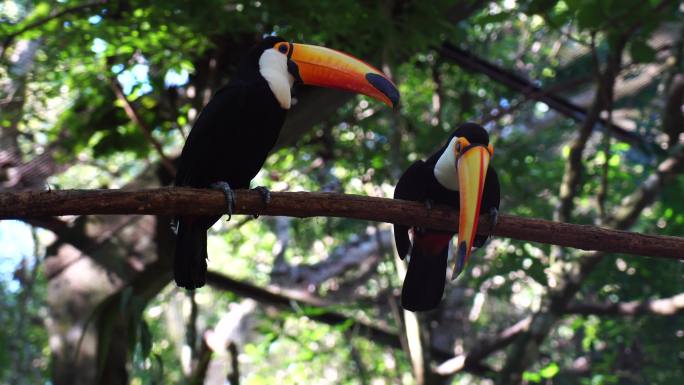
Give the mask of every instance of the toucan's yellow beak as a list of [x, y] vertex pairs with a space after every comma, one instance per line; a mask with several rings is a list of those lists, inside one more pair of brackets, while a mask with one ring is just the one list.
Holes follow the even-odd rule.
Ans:
[[455, 279], [464, 269], [470, 256], [474, 238], [477, 232], [478, 222], [486, 174], [489, 164], [491, 155], [485, 146], [476, 145], [467, 149], [457, 160], [457, 167], [460, 195], [460, 211], [459, 228], [457, 248], [457, 262], [451, 279]]
[[331, 49], [323, 47], [303, 44], [292, 43], [289, 54], [289, 69], [295, 78], [305, 84], [310, 85], [340, 89], [363, 94], [381, 101], [393, 108], [399, 101], [399, 93], [396, 87], [382, 72], [366, 63], [350, 55]]

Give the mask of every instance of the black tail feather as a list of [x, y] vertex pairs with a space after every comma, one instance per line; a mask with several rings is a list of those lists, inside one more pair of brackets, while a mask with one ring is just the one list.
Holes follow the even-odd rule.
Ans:
[[423, 253], [420, 249], [415, 247], [412, 251], [406, 275], [403, 284], [401, 302], [403, 308], [412, 311], [425, 311], [433, 309], [439, 305], [445, 288], [448, 250], [448, 245], [444, 250], [437, 255], [431, 255]]
[[204, 286], [206, 282], [207, 264], [207, 227], [203, 225], [202, 221], [196, 220], [184, 220], [182, 217], [179, 221], [174, 258], [174, 277], [177, 285], [190, 290]]

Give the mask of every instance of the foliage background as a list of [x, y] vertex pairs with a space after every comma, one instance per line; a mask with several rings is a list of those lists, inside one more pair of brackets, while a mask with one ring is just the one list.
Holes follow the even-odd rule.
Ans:
[[[50, 188], [130, 188], [164, 185], [195, 117], [214, 91], [228, 80], [243, 53], [264, 34], [275, 33], [293, 41], [332, 46], [374, 63], [392, 76], [402, 92], [402, 106], [394, 112], [369, 99], [327, 90], [300, 89], [278, 145], [254, 182], [278, 190], [320, 190], [390, 197], [397, 177], [411, 162], [429, 155], [461, 121], [478, 121], [490, 131], [497, 152], [493, 162], [503, 187], [503, 213], [672, 235], [684, 232], [682, 192], [684, 63], [684, 6], [677, 1], [557, 0], [451, 1], [205, 1], [199, 2], [146, 0], [50, 1], [1, 0], [0, 7], [0, 188], [4, 191]], [[402, 313], [396, 305], [404, 266], [395, 259], [388, 225], [339, 219], [239, 218], [214, 226], [209, 241], [210, 267], [216, 274], [210, 286], [188, 295], [171, 284], [169, 259], [173, 241], [165, 218], [112, 216], [44, 219], [0, 224], [0, 384], [207, 383], [489, 384], [680, 384], [684, 359], [684, 269], [679, 261], [585, 252], [498, 238], [476, 253], [465, 276], [450, 284], [440, 308], [425, 314]]]

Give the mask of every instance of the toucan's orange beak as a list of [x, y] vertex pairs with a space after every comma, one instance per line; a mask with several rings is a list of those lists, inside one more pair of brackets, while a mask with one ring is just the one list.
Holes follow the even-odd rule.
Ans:
[[324, 47], [294, 43], [290, 47], [288, 67], [293, 76], [304, 84], [345, 90], [366, 95], [381, 101], [393, 108], [399, 101], [399, 93], [396, 87], [382, 72], [366, 63], [350, 55]]
[[464, 269], [470, 256], [474, 238], [477, 232], [478, 222], [486, 174], [489, 164], [491, 156], [486, 147], [480, 145], [476, 145], [467, 149], [457, 160], [457, 169], [459, 182], [460, 198], [460, 211], [459, 228], [457, 248], [457, 262], [451, 279], [455, 279]]

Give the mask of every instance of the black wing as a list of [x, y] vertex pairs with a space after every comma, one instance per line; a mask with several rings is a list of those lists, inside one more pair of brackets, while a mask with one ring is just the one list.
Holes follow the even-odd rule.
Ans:
[[193, 126], [184, 146], [181, 154], [176, 176], [175, 186], [209, 187], [204, 185], [204, 174], [211, 172], [205, 163], [209, 152], [216, 146], [217, 131], [229, 129], [238, 125], [237, 119], [240, 117], [240, 113], [243, 109], [247, 98], [246, 87], [239, 85], [227, 85], [217, 91], [208, 104], [204, 107]]
[[[426, 201], [427, 195], [425, 175], [426, 165], [424, 161], [420, 160], [413, 163], [401, 176], [395, 188], [394, 195], [394, 199], [417, 201], [421, 202]], [[396, 248], [401, 259], [404, 259], [410, 248], [410, 240], [408, 234], [409, 226], [394, 224], [394, 236]]]

